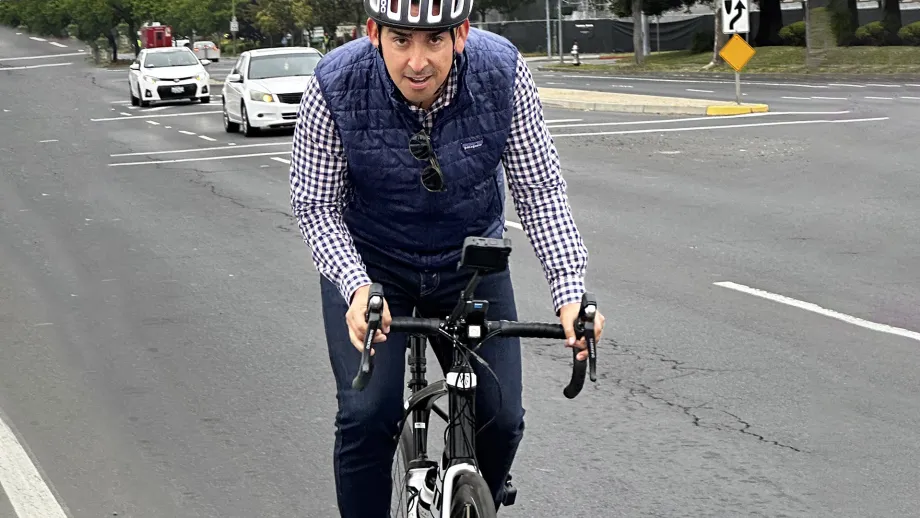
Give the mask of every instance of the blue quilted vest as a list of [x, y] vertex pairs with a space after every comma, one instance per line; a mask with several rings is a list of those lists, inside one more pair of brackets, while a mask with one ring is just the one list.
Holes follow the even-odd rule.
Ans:
[[502, 237], [504, 225], [504, 174], [501, 161], [512, 124], [514, 83], [518, 51], [510, 42], [492, 33], [471, 29], [462, 55], [457, 61], [459, 82], [457, 93], [451, 104], [436, 115], [430, 137], [445, 178], [446, 192], [432, 194], [422, 186], [420, 175], [429, 162], [415, 159], [409, 151], [409, 137], [423, 129], [418, 117], [408, 107], [389, 77], [382, 59], [367, 37], [347, 43], [326, 55], [315, 69], [315, 76], [343, 141], [348, 164], [348, 178], [353, 188], [346, 204], [343, 218], [359, 249], [370, 247], [391, 258], [419, 269], [443, 268], [459, 261], [464, 237]]

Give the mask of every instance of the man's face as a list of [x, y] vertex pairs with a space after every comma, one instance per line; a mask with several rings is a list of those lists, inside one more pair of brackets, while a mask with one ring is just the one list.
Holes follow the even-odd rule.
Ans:
[[456, 46], [452, 40], [450, 32], [414, 31], [384, 27], [380, 28], [369, 18], [367, 27], [370, 40], [381, 48], [389, 75], [403, 96], [410, 102], [427, 109], [434, 102], [441, 86], [448, 76], [453, 60], [453, 51], [462, 52], [469, 29], [469, 22], [465, 21], [457, 30]]

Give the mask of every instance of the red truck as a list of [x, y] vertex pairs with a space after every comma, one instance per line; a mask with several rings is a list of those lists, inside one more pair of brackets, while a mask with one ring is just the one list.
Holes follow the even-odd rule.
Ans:
[[172, 31], [170, 26], [164, 26], [156, 23], [149, 26], [142, 27], [139, 31], [139, 36], [141, 44], [140, 48], [173, 47]]

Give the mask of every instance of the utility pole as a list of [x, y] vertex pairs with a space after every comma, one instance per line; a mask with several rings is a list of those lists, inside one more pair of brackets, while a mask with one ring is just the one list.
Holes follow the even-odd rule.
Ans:
[[562, 4], [563, 0], [558, 0], [558, 18], [557, 22], [558, 44], [559, 57], [560, 63], [564, 63], [563, 37], [562, 36]]
[[552, 56], [551, 47], [552, 43], [551, 34], [551, 5], [550, 0], [546, 0], [545, 4], [546, 16], [546, 31], [547, 53], [547, 57], [549, 60]]

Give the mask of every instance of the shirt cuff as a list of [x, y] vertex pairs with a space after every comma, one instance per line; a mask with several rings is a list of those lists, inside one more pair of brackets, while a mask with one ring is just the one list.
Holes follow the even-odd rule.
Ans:
[[574, 303], [580, 303], [585, 290], [585, 279], [581, 276], [565, 276], [552, 281], [551, 288], [554, 308], [558, 317], [561, 307], [567, 304]]
[[371, 280], [364, 269], [360, 268], [354, 268], [342, 273], [342, 282], [339, 289], [347, 304], [350, 305], [355, 291], [362, 286], [372, 284]]

